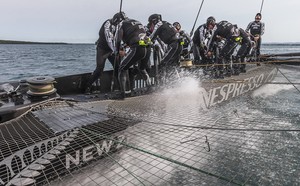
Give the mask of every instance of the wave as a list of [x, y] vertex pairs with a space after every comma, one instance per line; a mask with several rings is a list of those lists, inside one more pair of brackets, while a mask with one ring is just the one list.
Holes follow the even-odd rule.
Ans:
[[279, 43], [273, 42], [275, 43], [262, 43], [262, 46], [300, 46], [300, 42], [291, 42]]

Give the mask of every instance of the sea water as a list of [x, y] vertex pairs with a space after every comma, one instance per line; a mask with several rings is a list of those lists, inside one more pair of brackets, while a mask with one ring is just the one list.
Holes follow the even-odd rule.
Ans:
[[[53, 76], [53, 77], [77, 74], [91, 72], [96, 68], [96, 46], [92, 44], [59, 44], [55, 45], [43, 44], [0, 44], [0, 82], [15, 81], [35, 76]], [[272, 44], [262, 44], [261, 54], [271, 54], [296, 52], [300, 52], [300, 43], [276, 43]], [[106, 69], [112, 69], [110, 63], [106, 63]]]
[[25, 79], [29, 77], [40, 76], [53, 76], [53, 77], [77, 74], [89, 72], [93, 71], [96, 65], [95, 56], [96, 52], [95, 45], [89, 44], [61, 44], [56, 45], [38, 44], [26, 44], [22, 45], [8, 44], [6, 45], [0, 45], [0, 82], [5, 82], [18, 80]]

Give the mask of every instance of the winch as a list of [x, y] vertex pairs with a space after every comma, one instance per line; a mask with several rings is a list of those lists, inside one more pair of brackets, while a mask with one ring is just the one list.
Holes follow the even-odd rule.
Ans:
[[42, 97], [46, 96], [49, 97], [56, 94], [56, 90], [54, 87], [55, 80], [53, 77], [47, 76], [39, 76], [37, 77], [27, 78], [28, 89], [27, 93], [29, 97]]

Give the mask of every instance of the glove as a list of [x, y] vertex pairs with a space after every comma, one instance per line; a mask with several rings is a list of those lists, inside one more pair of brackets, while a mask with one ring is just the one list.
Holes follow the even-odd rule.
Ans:
[[202, 48], [206, 48], [206, 47], [205, 43], [201, 42], [200, 47]]

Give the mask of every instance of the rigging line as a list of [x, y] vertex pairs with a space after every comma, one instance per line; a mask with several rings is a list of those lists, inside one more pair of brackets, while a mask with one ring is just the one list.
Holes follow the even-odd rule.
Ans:
[[[256, 62], [246, 62], [232, 63], [235, 64], [243, 64], [248, 65], [246, 64], [250, 65], [253, 64], [251, 65], [262, 64], [267, 64], [276, 65], [276, 63], [299, 63], [300, 61], [298, 60], [275, 60], [277, 61], [272, 61]], [[197, 65], [193, 65], [193, 67], [203, 67], [218, 66], [228, 66], [232, 64], [230, 63], [226, 64], [209, 64]]]
[[300, 129], [264, 129], [248, 128], [227, 128], [213, 127], [195, 126], [187, 125], [183, 125], [167, 123], [159, 122], [144, 121], [142, 122], [148, 123], [160, 125], [163, 125], [177, 127], [190, 128], [194, 128], [206, 130], [214, 130], [231, 131], [246, 131], [250, 132], [254, 131], [267, 132], [300, 132]]
[[[229, 128], [211, 127], [196, 126], [186, 125], [182, 125], [169, 123], [159, 122], [155, 122], [144, 120], [139, 120], [139, 122], [143, 122], [148, 123], [159, 125], [163, 125], [177, 127], [189, 128], [193, 128], [205, 130], [211, 130], [236, 131], [246, 131], [253, 132], [251, 131], [269, 132], [300, 132], [300, 129], [259, 129], [251, 128], [253, 129], [239, 128]], [[78, 107], [85, 110], [88, 110], [94, 113], [96, 113], [103, 114], [103, 113], [95, 111], [90, 110], [86, 108], [84, 108]], [[121, 117], [117, 116], [116, 114], [112, 114], [112, 115], [121, 119], [131, 119], [133, 118]], [[223, 115], [222, 117], [224, 117]]]
[[[106, 153], [103, 149], [102, 153], [103, 151], [110, 159], [116, 163], [125, 170], [132, 176], [137, 180], [143, 185], [145, 185], [134, 173], [130, 171], [125, 167], [122, 165], [116, 160], [107, 152]], [[116, 142], [117, 143], [123, 144], [123, 143], [111, 138], [106, 136], [107, 135], [100, 135], [102, 134], [96, 133], [95, 132], [88, 129], [83, 128], [79, 128], [80, 131], [82, 131], [82, 130], [97, 136], [99, 137], [99, 134], [101, 138], [102, 137], [105, 137], [103, 138], [109, 139]], [[98, 148], [96, 143], [95, 143], [93, 139], [91, 139], [84, 131], [83, 134], [84, 135]]]
[[123, 0], [121, 0], [120, 3], [120, 13], [122, 9]]
[[[241, 80], [235, 79], [230, 79], [228, 80], [206, 80], [201, 82], [204, 83], [216, 83], [220, 84], [222, 83], [226, 84], [231, 83], [248, 83], [248, 81]], [[300, 85], [300, 81], [298, 84], [298, 82], [294, 83], [284, 82], [265, 82], [265, 84], [278, 85]]]
[[[237, 185], [244, 185], [236, 181], [232, 179], [219, 175], [209, 172], [193, 166], [187, 164], [173, 159], [159, 154], [154, 153], [142, 148], [137, 147], [133, 145], [112, 139], [113, 140], [117, 143], [138, 151], [151, 155], [156, 157], [170, 162], [175, 164], [183, 166], [202, 173], [207, 175], [215, 177], [219, 179], [224, 180]], [[90, 131], [87, 129], [82, 128], [82, 129], [94, 134], [94, 135], [102, 137], [107, 137], [102, 135], [101, 134]]]
[[190, 37], [192, 37], [195, 26], [199, 16], [201, 10], [204, 2], [204, 0], [202, 0], [201, 4], [196, 17], [193, 27], [190, 33]]
[[[113, 74], [111, 82], [111, 93], [112, 93], [114, 89], [115, 75], [116, 71], [115, 73], [116, 69], [115, 71], [117, 61], [118, 59], [117, 60], [118, 56], [117, 53], [114, 58], [113, 70]], [[117, 27], [118, 29], [118, 26]]]
[[260, 13], [262, 13], [263, 3], [264, 5], [264, 0], [262, 0], [260, 11]]
[[[253, 131], [270, 132], [300, 132], [300, 129], [259, 129], [251, 128], [253, 129], [239, 128], [229, 128], [211, 127], [196, 126], [186, 125], [181, 125], [169, 123], [159, 122], [155, 122], [144, 120], [139, 120], [139, 122], [143, 122], [148, 123], [159, 125], [163, 125], [177, 127], [189, 128], [193, 128], [205, 130], [215, 130], [240, 131], [247, 131], [251, 132]], [[96, 113], [103, 114], [103, 113], [84, 108], [77, 106], [79, 108], [90, 111], [94, 113]], [[114, 114], [111, 115], [122, 119], [131, 119], [133, 118], [121, 117], [120, 117]], [[223, 115], [221, 118], [224, 117]]]
[[[113, 92], [114, 87], [115, 71], [118, 55], [115, 55], [113, 67], [113, 75], [111, 83], [111, 92]], [[123, 0], [120, 0], [120, 7], [119, 11], [121, 14], [122, 8]], [[119, 29], [117, 24], [116, 30], [118, 30]], [[118, 40], [118, 39], [119, 38], [115, 39]]]
[[300, 85], [300, 83], [296, 83], [282, 82], [267, 82], [264, 84], [277, 84], [281, 85], [279, 84], [288, 85]]
[[9, 124], [21, 118], [35, 109], [41, 106], [42, 105], [47, 104], [53, 101], [57, 101], [59, 99], [58, 97], [54, 97], [54, 98], [47, 99], [47, 100], [36, 103], [33, 104], [28, 107], [28, 110], [23, 113], [15, 118], [11, 120], [7, 121], [3, 123], [0, 123], [0, 126], [7, 124]]
[[277, 70], [285, 77], [283, 78], [286, 78], [288, 82], [289, 80], [290, 85], [291, 83], [295, 89], [300, 93], [300, 91], [287, 77], [283, 74], [285, 73], [281, 73], [283, 72], [277, 67], [276, 66]]
[[[275, 60], [271, 61], [273, 60], [266, 61], [264, 61], [268, 64], [272, 63], [270, 64], [275, 63], [300, 63], [300, 60], [298, 59], [288, 59], [284, 60]], [[261, 63], [263, 63], [262, 61]]]

